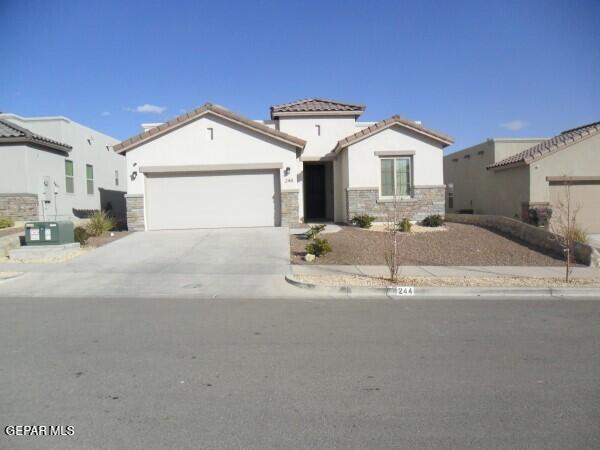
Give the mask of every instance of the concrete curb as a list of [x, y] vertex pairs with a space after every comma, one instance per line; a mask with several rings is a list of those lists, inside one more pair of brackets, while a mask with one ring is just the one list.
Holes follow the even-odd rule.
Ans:
[[16, 274], [11, 276], [5, 277], [0, 277], [0, 283], [4, 282], [5, 281], [12, 280], [20, 277], [26, 274], [24, 273], [26, 272], [20, 272]]
[[385, 297], [393, 300], [417, 298], [469, 298], [474, 299], [482, 297], [509, 298], [515, 298], [532, 297], [537, 299], [551, 297], [556, 299], [573, 298], [582, 298], [600, 300], [600, 289], [596, 288], [529, 288], [511, 287], [507, 288], [491, 287], [415, 287], [415, 294], [411, 296], [397, 296], [395, 288], [381, 287], [333, 286], [319, 285], [300, 281], [292, 275], [286, 275], [285, 279], [289, 284], [318, 293], [351, 297]]

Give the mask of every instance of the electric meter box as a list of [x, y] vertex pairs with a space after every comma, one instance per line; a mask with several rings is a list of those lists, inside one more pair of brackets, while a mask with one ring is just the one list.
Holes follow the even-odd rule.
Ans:
[[25, 243], [28, 246], [43, 245], [60, 245], [74, 242], [74, 230], [73, 223], [69, 221], [41, 221], [37, 222], [25, 222]]

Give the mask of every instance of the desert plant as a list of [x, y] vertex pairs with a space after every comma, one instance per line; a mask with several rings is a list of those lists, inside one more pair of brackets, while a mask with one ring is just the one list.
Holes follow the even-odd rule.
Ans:
[[85, 227], [77, 226], [79, 227], [75, 227], [74, 232], [74, 240], [82, 245], [86, 244], [89, 237], [89, 235]]
[[578, 224], [576, 223], [575, 222], [569, 231], [570, 235], [570, 240], [577, 242], [584, 243], [584, 244], [588, 243], [588, 234], [585, 229], [584, 229]]
[[400, 231], [403, 223], [406, 230], [406, 223], [410, 224], [407, 218], [400, 220], [400, 210], [397, 197], [394, 194], [393, 203], [386, 214], [387, 218], [387, 224], [384, 251], [384, 258], [390, 274], [390, 279], [394, 282], [398, 280], [398, 274], [400, 266], [400, 261], [401, 253], [400, 251], [402, 240], [407, 235]]
[[372, 223], [375, 219], [376, 218], [367, 214], [362, 214], [364, 215], [359, 215], [355, 216], [352, 220], [352, 223], [360, 227], [361, 228], [370, 228], [372, 224]]
[[0, 215], [0, 229], [12, 227], [14, 226], [14, 222], [11, 218], [5, 217], [1, 217]]
[[92, 214], [89, 219], [89, 222], [86, 226], [86, 230], [90, 236], [101, 236], [103, 235], [115, 227], [114, 219], [109, 216], [105, 211], [99, 211]]
[[314, 238], [311, 243], [306, 245], [305, 250], [309, 253], [314, 255], [318, 257], [322, 256], [332, 251], [331, 246], [327, 239]]
[[422, 221], [422, 225], [428, 227], [438, 227], [443, 225], [444, 223], [444, 219], [439, 215], [432, 215], [425, 217]]
[[325, 229], [326, 225], [324, 224], [317, 224], [315, 225], [311, 225], [309, 230], [305, 233], [306, 238], [309, 239], [313, 239], [315, 238]]
[[401, 232], [405, 232], [407, 233], [411, 231], [412, 225], [410, 221], [406, 218], [404, 218], [399, 222], [397, 223], [397, 227]]

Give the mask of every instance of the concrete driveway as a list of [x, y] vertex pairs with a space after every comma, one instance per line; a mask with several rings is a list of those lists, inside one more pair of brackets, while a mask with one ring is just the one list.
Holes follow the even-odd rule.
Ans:
[[285, 283], [284, 275], [290, 272], [289, 257], [289, 240], [287, 228], [242, 228], [238, 229], [220, 229], [159, 231], [135, 233], [62, 264], [37, 265], [33, 268], [14, 264], [3, 264], [0, 270], [28, 270], [23, 277], [3, 283], [0, 295], [33, 296], [49, 295], [54, 296], [88, 295], [107, 296], [207, 296], [214, 297], [233, 296], [242, 294], [252, 297], [275, 296], [298, 290]]
[[286, 274], [289, 269], [289, 240], [287, 228], [231, 228], [222, 229], [152, 231], [132, 234], [66, 264], [76, 272], [94, 271], [101, 273], [196, 274], [241, 274], [245, 275], [258, 274]]

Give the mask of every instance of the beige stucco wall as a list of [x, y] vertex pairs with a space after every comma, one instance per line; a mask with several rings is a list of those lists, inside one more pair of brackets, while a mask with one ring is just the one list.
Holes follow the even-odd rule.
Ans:
[[[145, 194], [144, 175], [138, 171], [140, 167], [149, 166], [213, 165], [226, 164], [283, 163], [283, 168], [290, 167], [290, 174], [286, 176], [284, 170], [280, 170], [280, 185], [282, 191], [297, 189], [297, 172], [301, 166], [298, 160], [295, 147], [264, 135], [216, 116], [209, 114], [133, 149], [126, 153], [127, 167], [128, 173], [137, 172], [136, 178], [128, 178], [127, 194]], [[213, 138], [211, 141], [209, 128], [213, 129]]]
[[405, 129], [399, 126], [395, 126], [384, 130], [348, 147], [342, 152], [347, 152], [349, 173], [348, 180], [348, 188], [367, 187], [379, 188], [381, 172], [380, 167], [380, 157], [374, 153], [390, 151], [407, 152], [413, 151], [413, 185], [418, 186], [436, 186], [443, 185], [443, 155], [442, 144]]
[[[0, 193], [29, 193], [39, 195], [39, 216], [54, 220], [70, 220], [74, 217], [73, 210], [91, 210], [106, 207], [106, 198], [118, 197], [119, 203], [123, 203], [122, 196], [126, 189], [126, 166], [124, 157], [112, 151], [111, 146], [119, 142], [113, 138], [69, 119], [60, 116], [54, 117], [22, 117], [7, 113], [0, 115], [3, 118], [42, 136], [70, 145], [72, 149], [68, 154], [54, 151], [35, 145], [4, 145], [0, 147]], [[73, 161], [74, 177], [74, 193], [66, 193], [65, 160]], [[93, 166], [94, 180], [94, 194], [87, 194], [86, 167], [87, 163]], [[44, 187], [44, 179], [50, 179], [55, 188], [49, 190], [51, 194], [46, 202], [41, 198], [48, 189]], [[115, 171], [119, 172], [117, 185]]]
[[540, 202], [550, 201], [548, 184], [545, 177], [565, 176], [600, 176], [600, 135], [596, 135], [537, 161], [530, 165], [531, 175], [531, 201]]
[[450, 213], [466, 209], [473, 209], [475, 214], [491, 214], [502, 215], [513, 218], [521, 216], [521, 202], [529, 201], [529, 171], [525, 168], [514, 168], [507, 170], [486, 170], [487, 166], [535, 145], [541, 139], [493, 139], [451, 154], [444, 157], [444, 183], [454, 183], [454, 208], [446, 210]]
[[[529, 167], [531, 179], [531, 202], [550, 202], [553, 212], [554, 221], [559, 215], [559, 202], [565, 202], [566, 197], [564, 186], [553, 185], [545, 178], [566, 176], [573, 177], [600, 177], [600, 135], [594, 136], [532, 163]], [[571, 203], [573, 207], [578, 209], [577, 218], [577, 223], [590, 233], [600, 233], [600, 181], [585, 181], [581, 180], [576, 182], [570, 189]]]

